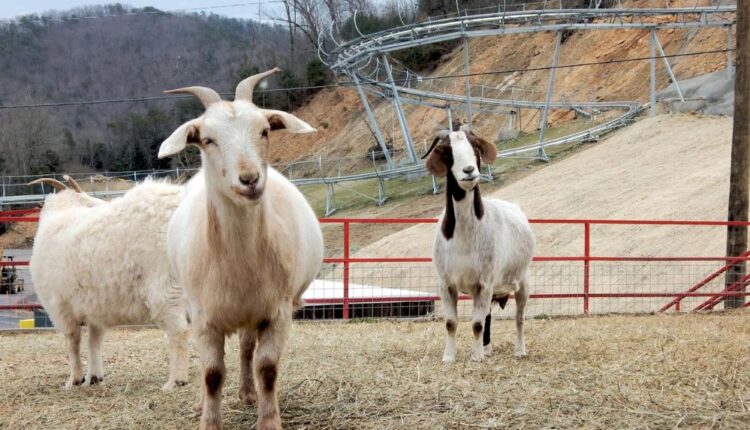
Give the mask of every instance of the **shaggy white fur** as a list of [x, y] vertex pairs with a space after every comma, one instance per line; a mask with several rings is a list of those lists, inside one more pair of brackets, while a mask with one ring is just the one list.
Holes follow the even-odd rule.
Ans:
[[[94, 384], [102, 380], [104, 373], [102, 364], [101, 345], [104, 330], [115, 325], [153, 323], [167, 332], [169, 347], [170, 375], [164, 389], [187, 383], [188, 357], [187, 344], [189, 333], [186, 304], [182, 291], [172, 278], [166, 254], [166, 233], [168, 221], [179, 203], [183, 187], [147, 180], [127, 192], [123, 197], [107, 202], [70, 190], [64, 190], [47, 197], [41, 213], [30, 264], [34, 286], [42, 303], [59, 331], [67, 336], [69, 348], [70, 377], [65, 387]], [[82, 323], [89, 327], [89, 362], [87, 376], [83, 377], [79, 349]]]

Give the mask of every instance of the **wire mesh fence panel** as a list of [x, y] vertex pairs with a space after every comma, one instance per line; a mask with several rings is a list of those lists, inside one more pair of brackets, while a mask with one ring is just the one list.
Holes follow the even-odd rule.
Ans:
[[[738, 257], [681, 256], [677, 257], [603, 257], [591, 255], [592, 236], [606, 227], [666, 228], [677, 230], [724, 227], [728, 223], [712, 221], [548, 220], [531, 220], [539, 234], [551, 225], [564, 225], [581, 235], [578, 239], [565, 240], [565, 256], [538, 256], [529, 268], [530, 298], [525, 314], [527, 318], [592, 314], [708, 311], [723, 307], [722, 301], [729, 296], [745, 296], [750, 274], [727, 286], [726, 273], [728, 268], [750, 258], [750, 251]], [[383, 248], [374, 255], [359, 256], [373, 236], [387, 236], [417, 224], [428, 224], [431, 230], [434, 219], [320, 219], [327, 238], [326, 259], [316, 279], [309, 285], [295, 314], [295, 318], [317, 320], [379, 318], [441, 318], [444, 306], [440, 303], [440, 280], [430, 258], [423, 256], [409, 256], [410, 252], [431, 253], [418, 247]], [[0, 330], [31, 326], [47, 327], [51, 325], [36, 295], [28, 266], [30, 250], [11, 250], [19, 259], [2, 261], [3, 276], [0, 285]], [[34, 211], [0, 211], [0, 222], [36, 222]], [[468, 319], [472, 313], [472, 300], [466, 295], [460, 294], [458, 308], [459, 318]], [[503, 309], [493, 308], [493, 316], [511, 319], [516, 314], [515, 302], [511, 298]], [[669, 236], [678, 241], [689, 240], [689, 236], [673, 233]]]

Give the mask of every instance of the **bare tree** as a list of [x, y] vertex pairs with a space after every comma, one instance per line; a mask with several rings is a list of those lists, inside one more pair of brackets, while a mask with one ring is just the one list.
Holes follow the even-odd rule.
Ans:
[[321, 30], [325, 24], [325, 18], [322, 10], [326, 6], [320, 3], [324, 0], [283, 0], [285, 5], [286, 14], [286, 18], [276, 18], [277, 21], [281, 21], [288, 25], [290, 29], [295, 29], [300, 31], [308, 40], [313, 47], [318, 48], [318, 40]]

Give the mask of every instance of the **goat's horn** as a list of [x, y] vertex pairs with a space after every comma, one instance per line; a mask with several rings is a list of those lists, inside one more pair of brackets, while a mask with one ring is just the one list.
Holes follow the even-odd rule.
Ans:
[[61, 182], [55, 179], [49, 178], [40, 178], [35, 180], [28, 183], [27, 185], [46, 184], [51, 186], [57, 190], [64, 190], [68, 188]]
[[82, 190], [78, 184], [73, 178], [68, 175], [63, 175], [63, 178], [66, 182], [70, 188], [71, 188], [78, 193], [82, 193]]
[[190, 94], [198, 98], [204, 107], [207, 108], [211, 105], [217, 102], [221, 101], [221, 97], [217, 92], [212, 89], [206, 87], [198, 86], [190, 86], [192, 87], [178, 88], [180, 89], [168, 90], [164, 91], [164, 93], [169, 94]]
[[421, 157], [419, 158], [424, 159], [433, 151], [433, 150], [439, 141], [444, 138], [448, 135], [448, 131], [444, 130], [439, 132], [433, 140], [433, 141], [430, 147], [426, 153]]
[[276, 67], [268, 71], [251, 76], [243, 80], [237, 85], [235, 93], [235, 100], [246, 100], [252, 102], [252, 98], [254, 89], [256, 84], [268, 76], [275, 73], [281, 70], [277, 67]]

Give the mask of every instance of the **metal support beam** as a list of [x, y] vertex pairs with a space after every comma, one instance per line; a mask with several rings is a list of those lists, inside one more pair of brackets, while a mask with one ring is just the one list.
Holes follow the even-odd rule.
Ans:
[[539, 147], [537, 157], [543, 160], [549, 160], [544, 150], [543, 144], [546, 130], [549, 105], [550, 105], [554, 88], [554, 84], [556, 76], [556, 72], [559, 56], [561, 42], [562, 32], [558, 31], [556, 34], [555, 45], [551, 66], [545, 102], [542, 112], [540, 124]]
[[464, 64], [464, 70], [465, 80], [467, 111], [467, 123], [470, 129], [471, 128], [472, 122], [472, 112], [471, 91], [471, 87], [469, 73], [470, 75], [469, 52], [469, 47], [468, 38], [463, 38]]
[[650, 84], [649, 88], [650, 112], [650, 116], [655, 116], [657, 108], [656, 103], [656, 82], [655, 65], [656, 61], [655, 54], [656, 36], [655, 29], [652, 28], [650, 32], [650, 42], [649, 46], [650, 50]]
[[733, 52], [734, 48], [732, 33], [732, 26], [728, 24], [727, 29], [728, 50], [727, 53], [727, 79], [731, 79], [734, 73], [733, 66]]
[[393, 169], [393, 161], [382, 134], [366, 96], [355, 70], [353, 70], [350, 75], [352, 78], [356, 86], [358, 94], [365, 109], [368, 123], [374, 134], [374, 136], [384, 155], [387, 161], [387, 166], [388, 170]]
[[413, 163], [420, 163], [415, 151], [406, 119], [402, 108], [397, 86], [394, 81], [391, 68], [386, 54], [382, 54], [382, 58], [390, 85], [392, 93], [393, 103], [404, 139], [406, 148], [410, 158]]
[[336, 209], [336, 204], [335, 193], [332, 182], [326, 183], [326, 210], [325, 217], [329, 216], [335, 212], [337, 208]]
[[654, 30], [652, 34], [653, 34], [654, 40], [661, 56], [662, 56], [666, 68], [671, 80], [674, 84], [681, 101], [685, 102], [684, 101], [684, 96], [682, 91], [679, 85], [679, 83], [674, 74], [670, 64], [661, 44], [659, 39]]
[[447, 129], [452, 131], [452, 109], [450, 105], [446, 105], [447, 117], [447, 123], [448, 121]]

